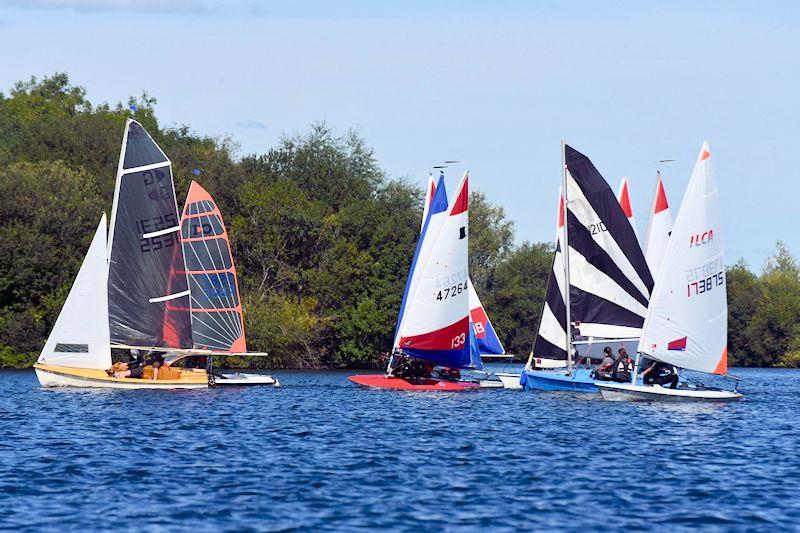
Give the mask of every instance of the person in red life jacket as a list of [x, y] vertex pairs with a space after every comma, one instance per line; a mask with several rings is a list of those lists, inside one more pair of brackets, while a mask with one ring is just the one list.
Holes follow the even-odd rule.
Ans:
[[679, 379], [676, 368], [674, 366], [658, 361], [652, 361], [652, 364], [641, 373], [644, 383], [648, 385], [664, 385], [669, 384], [669, 388], [676, 389], [678, 385]]

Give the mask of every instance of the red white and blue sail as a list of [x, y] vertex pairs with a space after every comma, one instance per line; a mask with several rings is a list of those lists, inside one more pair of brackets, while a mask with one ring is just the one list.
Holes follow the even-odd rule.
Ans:
[[191, 295], [192, 338], [195, 348], [241, 353], [247, 351], [241, 302], [239, 294], [237, 274], [233, 260], [228, 235], [219, 208], [209, 193], [196, 182], [192, 180], [181, 218], [181, 235]]
[[[468, 207], [469, 203], [468, 174], [465, 173], [456, 191], [455, 199], [446, 211], [446, 217], [432, 229], [431, 221], [443, 212], [439, 210], [445, 202], [445, 192], [442, 187], [437, 187], [417, 248], [404, 295], [397, 335], [397, 348], [407, 355], [427, 360], [439, 365], [457, 368], [469, 368], [473, 366], [470, 347], [471, 332], [469, 307], [468, 272]], [[430, 233], [431, 229], [438, 230], [435, 235]], [[426, 250], [428, 258], [421, 256]]]

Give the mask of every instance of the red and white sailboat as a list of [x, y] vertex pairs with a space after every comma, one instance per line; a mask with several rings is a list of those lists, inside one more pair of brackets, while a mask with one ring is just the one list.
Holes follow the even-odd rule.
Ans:
[[617, 195], [619, 203], [634, 232], [638, 239], [638, 231], [636, 226], [634, 214], [630, 198], [629, 185], [627, 178], [623, 177], [621, 180]]
[[661, 177], [661, 173], [657, 171], [656, 187], [644, 240], [644, 248], [645, 258], [651, 271], [654, 276], [658, 273], [673, 229], [673, 219]]
[[404, 377], [397, 367], [399, 358], [418, 364], [436, 365], [453, 369], [475, 368], [471, 347], [471, 332], [468, 282], [468, 212], [469, 202], [468, 173], [465, 173], [457, 189], [454, 201], [448, 206], [445, 187], [438, 187], [430, 204], [413, 259], [400, 310], [393, 348], [393, 357], [386, 374], [372, 375], [354, 375], [348, 379], [361, 386], [408, 390], [457, 391], [480, 387], [478, 383], [469, 383], [426, 377]]
[[[708, 144], [704, 143], [688, 186], [661, 264], [656, 279], [639, 342], [636, 366], [638, 370], [641, 357], [698, 372], [721, 375], [727, 375], [727, 301], [723, 235], [718, 191], [711, 164], [711, 154]], [[633, 383], [596, 382], [604, 399], [612, 400], [711, 401], [733, 400], [743, 396], [735, 391], [697, 387], [679, 387], [674, 389], [636, 383], [637, 374], [635, 370]]]

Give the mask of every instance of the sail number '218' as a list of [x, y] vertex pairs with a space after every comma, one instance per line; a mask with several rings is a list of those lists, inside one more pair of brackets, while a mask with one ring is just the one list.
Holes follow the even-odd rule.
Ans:
[[436, 295], [436, 300], [445, 300], [449, 297], [455, 296], [467, 290], [467, 282], [463, 282], [444, 289], [438, 291]]

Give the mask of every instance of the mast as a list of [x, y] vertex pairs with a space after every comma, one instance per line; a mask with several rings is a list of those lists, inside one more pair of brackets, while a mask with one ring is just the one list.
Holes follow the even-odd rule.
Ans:
[[570, 279], [569, 256], [568, 225], [568, 200], [567, 173], [565, 149], [565, 140], [561, 141], [562, 160], [564, 207], [563, 246], [562, 255], [564, 259], [565, 277], [565, 297], [566, 339], [566, 345], [568, 369], [568, 374], [571, 375], [573, 370], [572, 349], [572, 330], [570, 312]]

